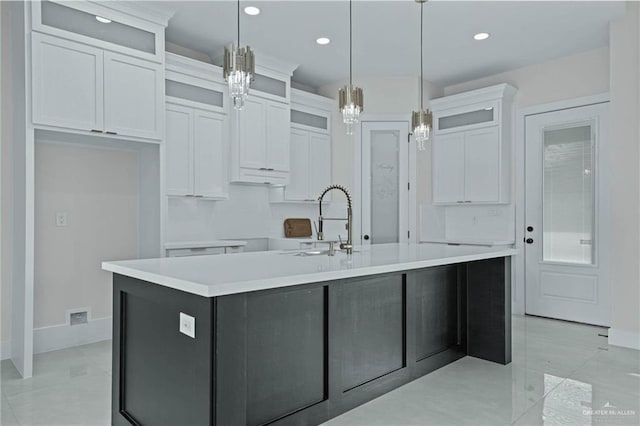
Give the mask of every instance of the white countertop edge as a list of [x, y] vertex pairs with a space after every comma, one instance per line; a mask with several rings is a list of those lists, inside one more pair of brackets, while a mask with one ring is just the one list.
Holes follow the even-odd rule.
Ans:
[[248, 241], [236, 240], [211, 240], [209, 241], [193, 241], [173, 242], [165, 243], [164, 246], [165, 250], [187, 249], [190, 248], [206, 248], [210, 247], [214, 248], [221, 247], [231, 247], [246, 246]]
[[236, 282], [231, 282], [227, 284], [218, 284], [212, 290], [211, 286], [143, 271], [107, 262], [102, 262], [102, 269], [118, 274], [135, 278], [204, 297], [213, 297], [292, 286], [320, 282], [402, 271], [487, 259], [511, 256], [518, 254], [518, 250], [509, 248], [495, 252], [407, 262], [395, 264], [366, 267], [348, 270], [331, 271], [274, 278]]
[[430, 238], [420, 240], [420, 243], [427, 243], [463, 245], [493, 246], [499, 246], [512, 245], [516, 242], [512, 240], [498, 240], [464, 239]]

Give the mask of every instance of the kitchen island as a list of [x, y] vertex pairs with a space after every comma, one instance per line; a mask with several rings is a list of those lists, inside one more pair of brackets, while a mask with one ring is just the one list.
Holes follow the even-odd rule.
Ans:
[[219, 425], [318, 424], [467, 355], [505, 364], [511, 362], [510, 257], [518, 252], [510, 248], [451, 246], [436, 244], [386, 244], [356, 248], [352, 256], [338, 251], [334, 257], [301, 251], [266, 252], [109, 262], [103, 263], [103, 269], [113, 272], [113, 424]]

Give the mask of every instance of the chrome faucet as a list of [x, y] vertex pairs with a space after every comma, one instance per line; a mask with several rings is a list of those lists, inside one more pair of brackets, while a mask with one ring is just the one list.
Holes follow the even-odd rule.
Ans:
[[[323, 220], [346, 220], [347, 222], [346, 229], [347, 227], [347, 239], [346, 243], [340, 243], [340, 250], [346, 250], [346, 254], [352, 254], [353, 250], [352, 237], [352, 199], [348, 191], [344, 186], [338, 185], [331, 185], [324, 190], [318, 199], [319, 203], [319, 212], [317, 236], [318, 240], [323, 240]], [[335, 189], [341, 191], [344, 193], [347, 199], [347, 218], [339, 218], [323, 217], [322, 210], [322, 202], [325, 195], [329, 192]]]

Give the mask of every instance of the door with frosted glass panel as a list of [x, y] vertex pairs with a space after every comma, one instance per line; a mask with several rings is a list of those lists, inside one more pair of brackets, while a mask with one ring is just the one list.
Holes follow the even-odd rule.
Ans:
[[526, 275], [526, 313], [534, 315], [600, 325], [609, 325], [609, 262], [608, 227], [609, 221], [607, 144], [609, 116], [607, 103], [598, 104], [528, 116], [526, 120], [526, 181], [525, 243]]
[[372, 121], [362, 123], [362, 159], [362, 194], [361, 241], [362, 245], [405, 242], [409, 241], [409, 190], [408, 185], [409, 177], [408, 130], [409, 126], [408, 122], [384, 122]]

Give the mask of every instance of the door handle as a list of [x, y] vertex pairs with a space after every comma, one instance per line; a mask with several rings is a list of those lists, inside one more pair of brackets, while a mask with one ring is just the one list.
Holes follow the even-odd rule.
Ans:
[[534, 241], [533, 238], [528, 238], [524, 241], [528, 244], [533, 244]]
[[370, 236], [366, 234], [363, 236], [364, 241], [365, 240], [369, 240], [370, 238]]
[[534, 228], [531, 226], [527, 226], [526, 230], [528, 231], [526, 232], [533, 232]]

